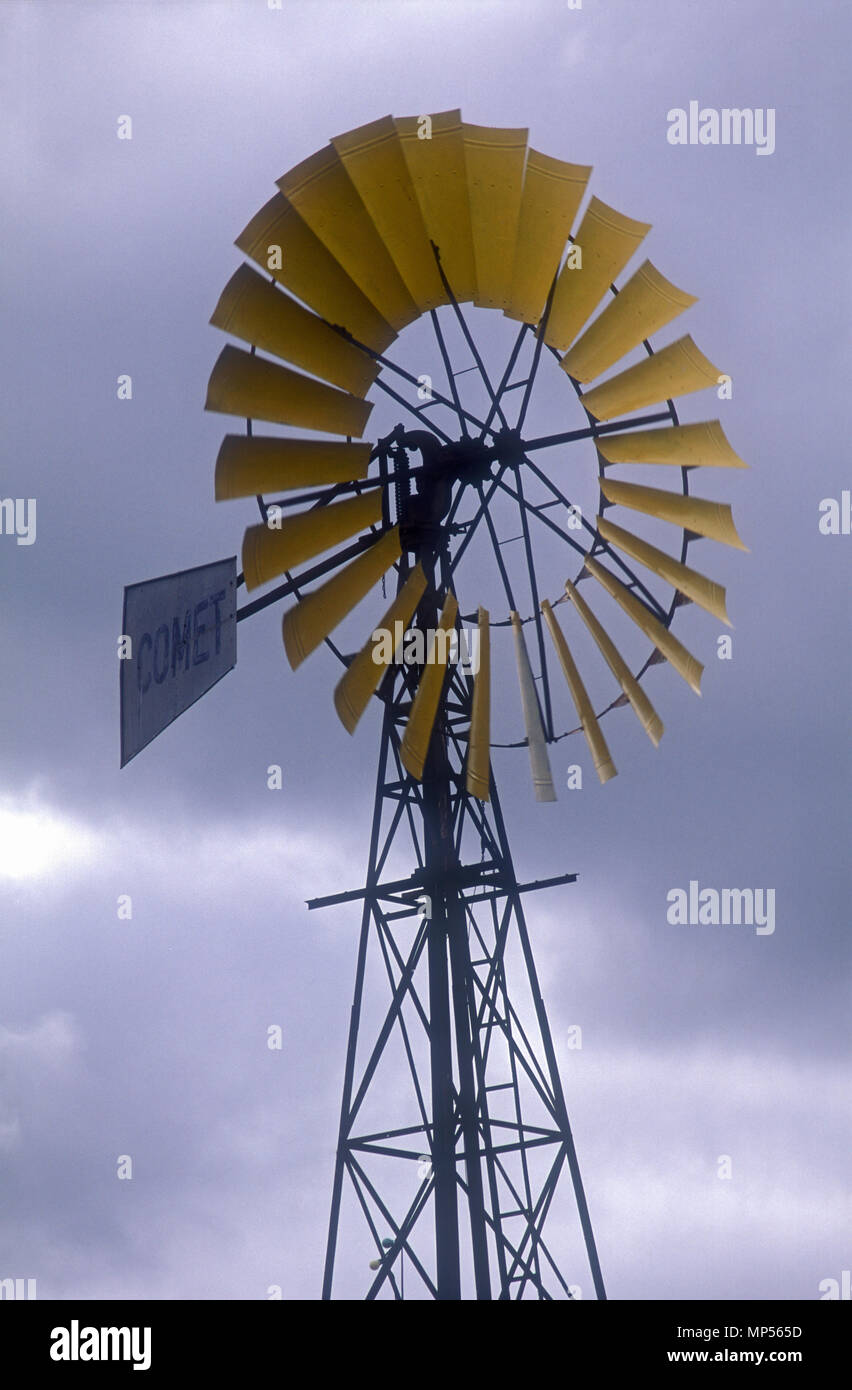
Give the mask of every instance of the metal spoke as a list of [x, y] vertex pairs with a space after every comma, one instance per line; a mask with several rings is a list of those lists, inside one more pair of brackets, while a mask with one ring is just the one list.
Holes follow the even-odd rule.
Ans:
[[[658, 616], [665, 618], [666, 610], [609, 541], [601, 536], [596, 526], [592, 525], [580, 511], [580, 520], [586, 530], [590, 532], [593, 538], [592, 554], [603, 551], [630, 577], [631, 586], [640, 588], [648, 603], [653, 606]], [[528, 460], [524, 460], [535, 474], [561, 501], [565, 501], [561, 493], [546, 475]]]
[[554, 276], [548, 295], [544, 312], [537, 330], [533, 358], [518, 418], [516, 424], [516, 428], [519, 432], [522, 430], [528, 407], [544, 344], [544, 334], [549, 316], [556, 284], [557, 276]]
[[[527, 332], [530, 325], [523, 324], [517, 336], [496, 394], [496, 400], [499, 401], [508, 387], [508, 382]], [[492, 401], [480, 436], [482, 440], [488, 430], [497, 408], [496, 401]]]
[[[449, 296], [451, 304], [464, 336], [478, 369], [484, 385], [504, 428], [508, 428], [508, 423], [495, 394], [487, 371], [460, 307], [445, 276], [437, 247], [432, 242], [432, 248], [435, 255], [438, 271], [445, 289]], [[484, 433], [486, 429], [480, 425]]]
[[[419, 387], [420, 383], [416, 377], [391, 359], [365, 345], [344, 329], [338, 325], [329, 325], [342, 337], [381, 365], [404, 379], [411, 385]], [[433, 399], [451, 410], [455, 409], [453, 402], [439, 392], [432, 390], [431, 394]], [[421, 408], [413, 407], [400, 396], [395, 396], [397, 400], [421, 419]], [[464, 416], [479, 429], [483, 423], [465, 409]], [[374, 384], [388, 389], [381, 377], [377, 376]]]
[[510, 580], [502, 556], [501, 547], [490, 511], [483, 501], [481, 484], [477, 489], [483, 508], [483, 513], [485, 521], [491, 540], [496, 562], [500, 573], [509, 606], [511, 611], [517, 610]]
[[467, 529], [456, 553], [451, 559], [450, 563], [451, 573], [454, 573], [478, 526], [498, 486], [502, 485], [501, 481], [507, 465], [501, 465], [473, 518], [466, 525]]
[[539, 654], [542, 690], [544, 699], [545, 730], [548, 738], [553, 738], [553, 723], [543, 626], [539, 602], [539, 594], [533, 553], [531, 545], [526, 501], [523, 494], [523, 489], [519, 465], [514, 470], [520, 504], [519, 508], [521, 520], [524, 545], [529, 575], [530, 587]]
[[518, 503], [532, 511], [540, 521], [569, 544], [585, 558], [587, 552], [584, 546], [547, 516], [531, 507], [530, 503], [520, 497], [514, 489], [501, 478], [495, 480], [498, 486]]
[[669, 411], [655, 413], [633, 419], [590, 425], [584, 428], [552, 435], [539, 437], [524, 441], [523, 447], [525, 453], [560, 445], [611, 433], [627, 433], [642, 425], [648, 425], [672, 419]]
[[462, 433], [465, 438], [469, 437], [465, 415], [462, 409], [454, 374], [441, 329], [437, 313], [434, 309], [430, 311], [430, 316], [447, 376], [449, 385]]
[[[375, 384], [400, 404], [413, 415], [423, 424], [422, 407], [414, 407], [399, 393], [388, 384], [378, 377]], [[452, 442], [450, 434], [449, 435], [431, 419], [428, 422], [429, 429], [446, 443]]]

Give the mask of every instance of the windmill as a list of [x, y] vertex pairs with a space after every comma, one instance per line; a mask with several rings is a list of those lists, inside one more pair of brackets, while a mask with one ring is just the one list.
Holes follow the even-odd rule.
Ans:
[[[361, 918], [322, 1293], [332, 1297], [338, 1248], [343, 1240], [364, 1245], [362, 1296], [415, 1297], [572, 1298], [584, 1289], [577, 1260], [585, 1259], [597, 1298], [605, 1289], [523, 905], [529, 894], [573, 881], [573, 871], [525, 883], [516, 875], [492, 764], [495, 746], [527, 748], [535, 799], [556, 800], [552, 756], [559, 740], [582, 732], [600, 783], [617, 774], [601, 719], [628, 705], [655, 746], [664, 727], [641, 681], [651, 665], [665, 662], [697, 693], [703, 667], [670, 631], [676, 609], [690, 601], [727, 624], [724, 589], [686, 562], [701, 536], [741, 548], [728, 506], [690, 493], [691, 470], [744, 468], [715, 419], [681, 425], [674, 400], [724, 379], [687, 335], [655, 350], [648, 339], [695, 302], [646, 261], [615, 287], [650, 229], [591, 196], [579, 217], [591, 171], [529, 149], [526, 130], [475, 127], [455, 112], [377, 121], [340, 136], [287, 173], [235, 243], [247, 258], [226, 286], [210, 322], [242, 343], [224, 346], [210, 377], [206, 408], [246, 419], [245, 432], [226, 435], [216, 463], [216, 500], [256, 498], [261, 520], [245, 531], [241, 563], [247, 590], [276, 585], [238, 610], [240, 619], [284, 598], [282, 645], [293, 669], [324, 643], [343, 663], [332, 706], [350, 735], [375, 701], [382, 720], [365, 884], [308, 904], [359, 903]], [[375, 388], [396, 404], [401, 419], [373, 442], [365, 441]], [[435, 340], [413, 339], [407, 366], [387, 353], [396, 338], [420, 319]], [[561, 427], [537, 434], [531, 425], [542, 390]], [[512, 337], [498, 369], [484, 312]], [[594, 488], [591, 517], [575, 495], [588, 475]], [[585, 422], [564, 429], [569, 404]], [[570, 1223], [560, 1194], [573, 1189]]]

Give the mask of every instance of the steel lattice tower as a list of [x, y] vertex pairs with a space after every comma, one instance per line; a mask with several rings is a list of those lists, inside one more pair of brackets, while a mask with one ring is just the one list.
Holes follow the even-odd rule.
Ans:
[[[312, 908], [362, 899], [363, 905], [322, 1297], [331, 1298], [341, 1200], [347, 1179], [357, 1195], [381, 1259], [366, 1297], [375, 1298], [387, 1281], [400, 1298], [399, 1268], [403, 1254], [424, 1290], [440, 1300], [461, 1298], [461, 1249], [467, 1245], [476, 1299], [569, 1296], [569, 1284], [548, 1249], [543, 1228], [560, 1178], [567, 1169], [573, 1187], [596, 1296], [606, 1297], [547, 1014], [538, 981], [521, 899], [529, 891], [574, 881], [573, 873], [540, 883], [518, 884], [493, 775], [487, 805], [466, 790], [464, 767], [474, 682], [457, 665], [450, 669], [421, 784], [401, 764], [400, 747], [417, 673], [390, 671], [380, 692], [385, 701], [366, 887], [309, 903]], [[400, 1033], [419, 1114], [419, 1125], [389, 1126], [378, 1133], [359, 1133], [359, 1118], [382, 1055], [394, 1031]], [[419, 1162], [425, 1150], [431, 1161], [406, 1211], [398, 1219], [362, 1166], [366, 1154]], [[422, 545], [416, 555], [432, 582], [416, 618], [423, 631], [433, 630], [449, 585], [448, 549]], [[382, 958], [389, 985], [388, 1008], [377, 1032], [362, 1038], [361, 1003], [371, 952]], [[402, 839], [418, 865], [409, 879], [389, 880], [382, 875], [396, 841]], [[434, 1225], [434, 1267], [418, 1253], [418, 1242], [431, 1207]], [[547, 1151], [547, 1175], [537, 1184], [531, 1173], [530, 1152]], [[536, 1031], [531, 1038], [513, 1002], [526, 994]], [[426, 1034], [428, 1054], [419, 1065], [411, 1040], [412, 1026]], [[511, 980], [507, 962], [508, 943], [518, 946], [522, 967]], [[393, 1244], [383, 1247], [381, 1229], [392, 1231]], [[401, 567], [399, 588], [408, 575]]]

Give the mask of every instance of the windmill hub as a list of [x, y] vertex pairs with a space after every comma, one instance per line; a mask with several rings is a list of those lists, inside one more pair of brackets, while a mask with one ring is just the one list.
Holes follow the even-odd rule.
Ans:
[[[396, 446], [397, 467], [405, 475], [398, 491], [399, 516], [403, 548], [416, 551], [424, 545], [436, 546], [440, 531], [440, 523], [450, 509], [455, 483], [478, 485], [491, 475], [492, 463], [515, 461], [523, 456], [523, 446], [518, 432], [506, 429], [496, 435], [494, 444], [486, 444], [483, 440], [466, 437], [443, 443], [437, 436], [426, 430], [407, 431], [399, 425], [390, 438]], [[413, 474], [417, 493], [412, 497], [409, 487], [407, 453], [411, 450], [419, 451], [423, 465]]]
[[421, 453], [423, 464], [419, 476], [418, 494], [427, 491], [436, 482], [443, 479], [473, 481], [484, 479], [489, 474], [493, 451], [479, 439], [463, 438], [445, 443], [441, 442], [437, 436], [426, 430], [406, 431], [399, 427], [394, 436], [396, 442], [407, 450], [415, 449]]

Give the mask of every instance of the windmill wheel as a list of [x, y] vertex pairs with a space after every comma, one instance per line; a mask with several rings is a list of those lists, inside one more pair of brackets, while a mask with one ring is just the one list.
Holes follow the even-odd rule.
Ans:
[[[664, 727], [640, 681], [650, 665], [665, 661], [698, 693], [703, 666], [670, 631], [677, 607], [691, 601], [726, 623], [725, 590], [686, 563], [689, 546], [701, 536], [743, 549], [728, 506], [689, 494], [692, 468], [744, 468], [715, 419], [680, 425], [674, 399], [717, 384], [723, 376], [686, 335], [655, 351], [648, 339], [695, 302], [645, 259], [618, 290], [615, 283], [651, 229], [591, 197], [572, 234], [592, 171], [528, 149], [527, 131], [469, 125], [455, 111], [427, 117], [385, 118], [338, 137], [278, 180], [278, 191], [235, 241], [264, 274], [244, 263], [227, 284], [210, 322], [251, 347], [225, 346], [211, 374], [206, 408], [246, 418], [246, 433], [226, 435], [216, 465], [216, 500], [257, 496], [262, 520], [245, 531], [242, 572], [249, 591], [285, 576], [270, 598], [296, 596], [283, 618], [283, 645], [293, 668], [325, 641], [347, 667], [333, 695], [338, 716], [351, 733], [374, 695], [387, 696], [399, 678], [411, 692], [399, 752], [405, 771], [421, 780], [435, 724], [464, 743], [467, 791], [487, 801], [493, 746], [528, 746], [536, 798], [555, 800], [548, 746], [582, 730], [602, 783], [617, 771], [599, 720], [613, 708], [629, 704], [655, 745]], [[373, 443], [362, 442], [374, 405], [366, 396], [379, 389], [407, 415]], [[372, 606], [355, 651], [342, 651], [333, 635], [368, 596]], [[394, 340], [423, 316], [435, 339], [412, 338], [407, 367], [387, 355]], [[521, 697], [505, 701], [506, 681], [491, 676], [513, 650]], [[608, 519], [610, 507], [638, 513], [645, 536]], [[570, 643], [596, 665], [583, 680], [565, 630], [571, 624]], [[396, 588], [389, 606], [372, 592], [393, 573]], [[594, 491], [591, 509], [575, 500], [581, 477]], [[646, 468], [674, 478], [679, 487], [650, 485]], [[575, 716], [551, 680], [561, 667]], [[624, 652], [639, 639], [645, 659], [629, 660]], [[536, 409], [552, 423], [547, 433], [535, 432]], [[626, 629], [617, 642], [609, 632], [614, 619]], [[257, 434], [255, 420], [283, 430]], [[571, 410], [585, 421], [565, 429]]]

